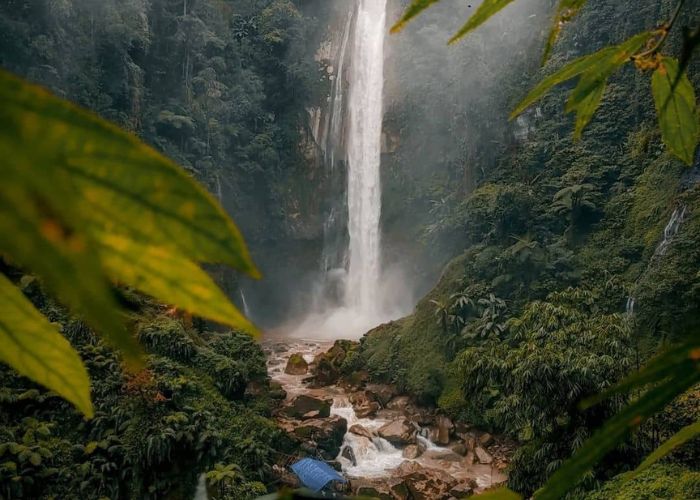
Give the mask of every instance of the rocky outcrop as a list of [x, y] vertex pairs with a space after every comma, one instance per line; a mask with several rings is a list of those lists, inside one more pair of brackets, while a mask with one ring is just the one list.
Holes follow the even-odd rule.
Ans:
[[342, 375], [341, 369], [344, 362], [348, 356], [356, 350], [359, 344], [355, 342], [344, 340], [339, 340], [334, 343], [332, 348], [326, 352], [317, 355], [314, 360], [313, 365], [313, 377], [311, 382], [314, 387], [323, 387], [336, 384]]
[[374, 416], [380, 408], [380, 404], [374, 400], [373, 395], [368, 391], [360, 391], [350, 395], [349, 399], [358, 418], [366, 418]]
[[320, 451], [323, 458], [330, 460], [334, 459], [339, 454], [345, 433], [347, 432], [347, 420], [338, 416], [334, 415], [328, 418], [312, 419], [304, 421], [292, 421], [280, 422], [281, 427], [287, 431], [290, 435], [300, 441], [305, 442]]
[[291, 419], [325, 418], [329, 417], [333, 399], [321, 399], [306, 395], [301, 395], [296, 397], [289, 403], [279, 410], [279, 414], [284, 417]]
[[308, 370], [308, 364], [301, 354], [292, 354], [288, 361], [285, 369], [285, 373], [291, 375], [303, 375], [307, 374]]
[[406, 446], [415, 442], [416, 432], [416, 428], [406, 419], [400, 419], [388, 423], [377, 430], [379, 436], [385, 439], [395, 446]]

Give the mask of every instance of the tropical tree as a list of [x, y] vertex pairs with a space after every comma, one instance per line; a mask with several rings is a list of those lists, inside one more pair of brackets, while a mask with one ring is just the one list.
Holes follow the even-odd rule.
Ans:
[[577, 184], [563, 188], [553, 196], [552, 210], [555, 214], [567, 217], [568, 223], [567, 234], [572, 235], [587, 213], [593, 212], [596, 208], [597, 187], [591, 184]]
[[505, 301], [496, 297], [492, 292], [489, 296], [479, 299], [478, 303], [481, 308], [481, 316], [478, 327], [478, 335], [483, 338], [500, 336], [505, 331], [505, 323], [500, 321], [506, 306]]

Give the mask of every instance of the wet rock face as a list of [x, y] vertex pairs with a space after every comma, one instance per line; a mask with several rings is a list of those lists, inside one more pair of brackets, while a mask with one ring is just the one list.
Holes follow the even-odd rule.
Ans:
[[347, 432], [347, 421], [343, 418], [335, 415], [328, 418], [306, 420], [302, 422], [296, 422], [292, 423], [292, 435], [297, 438], [306, 442], [313, 442], [326, 458], [333, 459], [339, 454], [345, 433]]
[[305, 360], [301, 354], [296, 353], [291, 355], [288, 361], [285, 369], [285, 373], [291, 375], [303, 375], [307, 374], [308, 370], [308, 364]]
[[329, 417], [333, 399], [321, 399], [306, 395], [301, 395], [294, 398], [290, 403], [279, 410], [279, 414], [287, 418], [298, 419], [321, 418]]
[[388, 423], [381, 427], [378, 431], [379, 436], [385, 439], [395, 446], [405, 446], [414, 443], [416, 438], [416, 428], [406, 419], [400, 419]]

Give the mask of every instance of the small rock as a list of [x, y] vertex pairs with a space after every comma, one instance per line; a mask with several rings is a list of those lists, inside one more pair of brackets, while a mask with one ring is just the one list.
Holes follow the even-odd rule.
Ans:
[[457, 499], [461, 499], [469, 497], [473, 495], [474, 490], [477, 486], [475, 482], [470, 480], [466, 480], [468, 481], [463, 481], [452, 487], [450, 494]]
[[475, 450], [475, 453], [479, 463], [484, 464], [490, 464], [493, 462], [493, 458], [483, 447], [479, 446], [477, 446]]
[[384, 407], [396, 396], [398, 391], [395, 386], [384, 384], [367, 384], [366, 388], [367, 392], [371, 394], [376, 401], [377, 401]]
[[429, 449], [424, 452], [422, 456], [423, 458], [427, 458], [435, 460], [444, 460], [452, 462], [462, 462], [462, 456], [448, 449]]
[[410, 397], [406, 396], [399, 396], [392, 399], [386, 406], [387, 409], [394, 410], [399, 410], [405, 412], [408, 410], [412, 409], [412, 403]]
[[461, 456], [465, 456], [466, 455], [468, 450], [464, 443], [458, 442], [457, 443], [451, 444], [449, 447], [450, 450], [457, 454]]
[[312, 410], [302, 415], [301, 419], [303, 420], [307, 420], [317, 418], [320, 416], [320, 412], [316, 410]]
[[447, 445], [450, 441], [450, 437], [451, 433], [454, 428], [452, 421], [448, 417], [440, 415], [436, 418], [437, 434], [437, 438], [436, 443], [442, 445]]
[[476, 458], [474, 452], [470, 450], [466, 454], [463, 460], [462, 461], [463, 464], [467, 466], [472, 465], [475, 463]]
[[280, 409], [280, 414], [289, 418], [301, 419], [310, 412], [314, 411], [318, 411], [318, 418], [327, 418], [330, 414], [330, 410], [332, 403], [332, 399], [321, 399], [306, 395], [299, 395], [292, 400], [288, 405]]
[[487, 447], [491, 445], [494, 441], [494, 439], [492, 435], [488, 433], [485, 433], [479, 437], [479, 442], [483, 447]]
[[421, 456], [424, 450], [421, 449], [422, 447], [418, 445], [409, 445], [403, 449], [402, 453], [402, 457], [408, 459], [416, 459]]
[[291, 375], [305, 375], [308, 371], [308, 364], [301, 354], [295, 353], [290, 356], [285, 369], [285, 373]]
[[342, 449], [341, 454], [341, 456], [351, 462], [353, 466], [356, 466], [357, 464], [356, 458], [353, 450], [351, 446], [346, 446]]

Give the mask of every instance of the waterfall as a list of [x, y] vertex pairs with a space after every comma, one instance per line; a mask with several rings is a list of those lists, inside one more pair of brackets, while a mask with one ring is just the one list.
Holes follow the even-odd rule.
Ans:
[[383, 118], [384, 54], [384, 40], [386, 28], [386, 0], [359, 0], [355, 28], [353, 52], [349, 74], [350, 92], [348, 107], [349, 123], [347, 146], [348, 172], [348, 231], [349, 235], [348, 272], [345, 293], [346, 305], [369, 317], [377, 312], [380, 271], [380, 231], [379, 227], [381, 208], [380, 163], [382, 123]]
[[241, 300], [242, 300], [243, 312], [246, 318], [250, 319], [251, 317], [250, 310], [245, 297], [243, 290], [241, 288], [240, 292]]
[[[673, 239], [677, 234], [685, 217], [687, 207], [683, 203], [674, 209], [668, 222], [663, 231], [663, 239], [657, 246], [646, 269], [642, 275], [645, 274], [655, 261], [665, 255]], [[629, 318], [633, 318], [635, 313], [636, 297], [632, 294], [627, 297], [626, 314]], [[635, 282], [634, 288], [636, 289], [637, 285]]]

